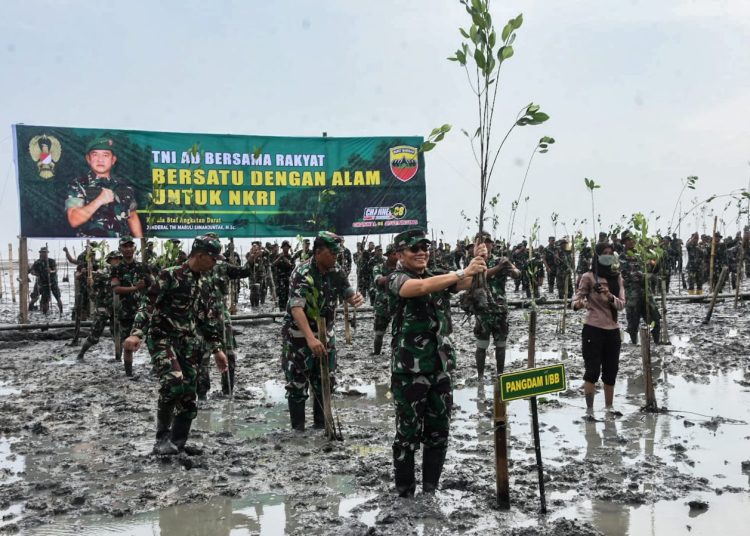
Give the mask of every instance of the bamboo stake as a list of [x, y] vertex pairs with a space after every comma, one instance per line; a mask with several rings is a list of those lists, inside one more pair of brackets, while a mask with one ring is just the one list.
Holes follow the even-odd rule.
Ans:
[[8, 269], [9, 273], [10, 291], [12, 298], [12, 303], [16, 303], [15, 282], [13, 266], [12, 244], [10, 243], [8, 244], [9, 260], [9, 267]]
[[569, 301], [567, 297], [568, 293], [569, 283], [570, 277], [566, 277], [564, 283], [564, 293], [563, 304], [562, 315], [559, 333], [565, 334], [566, 330], [566, 314], [568, 305], [568, 301]]
[[648, 327], [641, 327], [640, 332], [641, 352], [646, 402], [645, 410], [651, 412], [658, 412], [653, 383], [650, 346], [650, 336]]
[[28, 258], [27, 241], [26, 237], [19, 237], [19, 271], [20, 283], [19, 287], [20, 297], [20, 324], [27, 324], [29, 320], [28, 302], [29, 296], [28, 283]]
[[343, 307], [344, 320], [345, 336], [345, 341], [347, 345], [351, 345], [352, 341], [351, 326], [350, 327], [349, 314], [348, 303], [344, 300]]
[[5, 283], [3, 275], [2, 266], [2, 258], [0, 254], [0, 301], [1, 301], [5, 292]]
[[669, 338], [667, 318], [666, 295], [666, 282], [664, 278], [660, 278], [661, 309], [661, 314], [662, 318], [661, 322], [660, 343], [663, 344], [669, 344]]
[[702, 323], [705, 325], [709, 323], [712, 315], [719, 291], [722, 287], [724, 283], [728, 271], [728, 267], [724, 266], [720, 274], [719, 279], [716, 286], [713, 291], [711, 302], [707, 314]]
[[330, 440], [339, 439], [336, 433], [332, 410], [330, 375], [328, 352], [326, 321], [322, 317], [317, 320], [318, 328], [318, 338], [326, 350], [325, 356], [320, 359], [321, 387], [322, 404], [325, 423], [325, 429], [326, 437]]
[[738, 307], [741, 283], [744, 270], [744, 244], [741, 239], [738, 249], [736, 264], [736, 283], [734, 303], [734, 308], [737, 309]]
[[710, 260], [709, 271], [709, 288], [712, 292], [714, 288], [714, 283], [713, 278], [715, 261], [716, 249], [716, 236], [718, 216], [714, 216], [713, 232], [711, 242]]

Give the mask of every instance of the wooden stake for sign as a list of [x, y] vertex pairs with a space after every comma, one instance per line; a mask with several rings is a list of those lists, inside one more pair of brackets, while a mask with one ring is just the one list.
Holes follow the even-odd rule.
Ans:
[[[532, 429], [536, 458], [541, 507], [541, 512], [546, 514], [546, 498], [545, 494], [543, 464], [541, 452], [537, 400], [535, 395], [530, 398], [530, 407], [532, 418]], [[529, 337], [527, 363], [528, 368], [535, 368], [535, 349], [537, 318], [537, 312], [535, 308], [531, 309], [529, 319]]]
[[326, 437], [330, 440], [343, 438], [338, 436], [336, 432], [332, 410], [331, 391], [330, 374], [328, 354], [326, 320], [322, 317], [317, 320], [318, 330], [318, 338], [326, 350], [326, 354], [324, 358], [320, 359], [320, 363], [322, 402], [325, 425], [325, 429]]
[[8, 243], [9, 261], [9, 265], [8, 272], [9, 270], [10, 290], [12, 298], [12, 303], [16, 303], [15, 284], [13, 265], [12, 244]]
[[351, 345], [352, 341], [351, 326], [350, 327], [349, 315], [348, 302], [344, 301], [343, 305], [344, 319], [345, 337], [345, 341], [347, 345]]
[[645, 410], [653, 412], [658, 411], [653, 383], [650, 344], [650, 336], [648, 327], [641, 327], [640, 332], [641, 352], [646, 399], [646, 405]]
[[27, 239], [24, 237], [19, 237], [19, 271], [20, 283], [19, 287], [20, 295], [20, 324], [28, 324], [28, 308], [29, 292], [28, 288], [29, 284], [28, 277], [28, 260]]
[[499, 385], [499, 374], [494, 386], [494, 401], [493, 405], [494, 427], [495, 463], [496, 475], [496, 495], [497, 506], [501, 509], [508, 510], [510, 508], [509, 483], [507, 433], [507, 425], [506, 404], [500, 400]]
[[709, 270], [709, 289], [713, 290], [714, 286], [713, 276], [714, 272], [715, 261], [716, 251], [716, 240], [717, 224], [718, 216], [715, 216], [714, 220], [713, 229], [713, 233], [711, 239], [710, 261]]
[[716, 286], [714, 287], [710, 304], [709, 309], [706, 316], [702, 322], [704, 325], [710, 322], [719, 291], [722, 287], [726, 278], [728, 270], [728, 266], [724, 266], [721, 272]]
[[666, 282], [664, 278], [661, 278], [660, 284], [661, 302], [661, 319], [660, 344], [669, 344], [669, 338], [667, 318], [666, 297]]

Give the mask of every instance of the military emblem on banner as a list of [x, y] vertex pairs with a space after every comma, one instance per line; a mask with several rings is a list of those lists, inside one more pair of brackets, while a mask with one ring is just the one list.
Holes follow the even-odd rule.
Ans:
[[394, 176], [402, 182], [406, 182], [415, 176], [418, 170], [418, 152], [417, 148], [409, 146], [402, 145], [390, 148], [389, 152], [390, 160], [390, 168]]
[[43, 135], [34, 136], [30, 141], [29, 146], [29, 152], [32, 158], [36, 163], [39, 175], [43, 179], [49, 179], [54, 177], [55, 167], [61, 156], [62, 149], [59, 140], [53, 136]]

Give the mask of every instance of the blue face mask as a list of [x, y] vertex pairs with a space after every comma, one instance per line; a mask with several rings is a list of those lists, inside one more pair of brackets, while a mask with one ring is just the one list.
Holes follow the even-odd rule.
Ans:
[[598, 262], [600, 265], [609, 267], [614, 265], [615, 263], [616, 265], [617, 258], [616, 256], [611, 254], [609, 255], [604, 254], [606, 255], [602, 255], [598, 256]]

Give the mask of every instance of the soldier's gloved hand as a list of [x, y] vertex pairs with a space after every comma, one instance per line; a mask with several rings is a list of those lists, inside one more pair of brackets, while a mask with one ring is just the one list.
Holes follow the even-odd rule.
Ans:
[[213, 353], [216, 365], [220, 372], [223, 373], [228, 371], [228, 360], [226, 354], [222, 350], [218, 350]]
[[104, 205], [111, 203], [115, 200], [115, 196], [112, 190], [106, 188], [102, 188], [99, 194], [96, 199], [99, 202]]
[[327, 355], [327, 351], [325, 347], [322, 342], [314, 337], [309, 338], [311, 339], [306, 340], [308, 346], [314, 355], [319, 358], [323, 358]]
[[357, 307], [363, 304], [364, 302], [364, 297], [360, 294], [362, 293], [357, 292], [349, 298], [348, 297], [347, 302], [351, 305], [355, 307]]
[[130, 351], [134, 352], [137, 351], [141, 344], [141, 340], [138, 336], [131, 335], [125, 339], [124, 344], [124, 348], [126, 351]]

